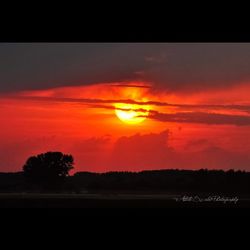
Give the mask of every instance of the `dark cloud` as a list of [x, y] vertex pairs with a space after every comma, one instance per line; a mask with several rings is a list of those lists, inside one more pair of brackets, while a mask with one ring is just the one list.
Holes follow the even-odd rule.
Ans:
[[134, 79], [137, 71], [140, 71], [146, 67], [146, 63], [143, 56], [148, 52], [160, 49], [151, 45], [147, 46], [134, 44], [90, 43], [2, 43], [0, 46], [0, 91], [10, 91], [34, 89], [42, 89], [61, 86], [86, 85], [95, 83], [114, 82]]
[[248, 43], [243, 44], [217, 43], [192, 43], [188, 44], [171, 44], [167, 46], [167, 52], [165, 63], [154, 65], [146, 71], [146, 76], [154, 82], [156, 83], [156, 87], [160, 90], [174, 91], [197, 92], [215, 88], [220, 89], [234, 85], [242, 82], [246, 82], [250, 80], [249, 66], [250, 60], [250, 44]]
[[2, 95], [3, 98], [10, 98], [22, 100], [41, 101], [63, 102], [82, 103], [91, 104], [91, 103], [95, 104], [100, 103], [121, 103], [128, 104], [147, 105], [167, 106], [171, 106], [173, 105], [164, 102], [152, 101], [140, 102], [142, 101], [137, 101], [130, 99], [99, 99], [81, 98], [77, 98], [57, 97], [45, 97], [41, 96], [15, 95]]
[[168, 113], [162, 113], [155, 111], [154, 111], [150, 113], [148, 117], [162, 122], [166, 122], [187, 123], [195, 123], [213, 125], [230, 125], [245, 126], [249, 126], [250, 124], [250, 116], [238, 115], [217, 114], [217, 113], [195, 112], [188, 112], [172, 113], [166, 114]]
[[249, 64], [250, 66], [250, 44], [246, 43], [235, 44], [191, 43], [188, 44], [180, 43], [173, 44], [155, 43], [65, 43], [1, 43], [0, 48], [0, 92], [34, 89], [41, 89], [62, 86], [85, 85], [96, 83], [124, 81], [138, 79], [149, 81], [153, 81], [155, 89], [173, 91], [198, 91], [211, 88], [221, 88], [233, 85], [243, 81], [249, 81], [250, 77]]
[[141, 85], [129, 84], [111, 84], [107, 86], [118, 87], [124, 87], [128, 88], [126, 87], [131, 88], [144, 88], [149, 89], [152, 87], [148, 85], [149, 86], [145, 85]]

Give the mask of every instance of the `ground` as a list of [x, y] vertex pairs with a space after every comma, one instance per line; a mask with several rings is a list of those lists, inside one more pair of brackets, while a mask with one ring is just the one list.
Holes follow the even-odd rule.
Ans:
[[224, 200], [228, 197], [220, 196], [215, 197], [217, 200], [205, 200], [207, 197], [200, 195], [192, 196], [192, 195], [158, 194], [111, 194], [107, 193], [99, 194], [98, 193], [92, 194], [40, 194], [15, 193], [9, 194], [0, 194], [0, 208], [93, 208], [97, 209], [108, 208], [112, 209], [115, 208], [126, 208], [130, 209], [139, 208], [143, 209], [154, 208], [198, 208], [202, 207], [209, 208], [217, 207], [228, 208], [250, 208], [250, 199], [247, 197], [230, 197], [231, 200]]

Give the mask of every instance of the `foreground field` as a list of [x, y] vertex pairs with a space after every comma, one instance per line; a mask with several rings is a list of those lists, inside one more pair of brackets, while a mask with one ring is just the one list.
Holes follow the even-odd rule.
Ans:
[[195, 195], [196, 196], [161, 194], [37, 194], [15, 193], [10, 194], [0, 194], [0, 208], [184, 208], [207, 207], [211, 208], [216, 207], [231, 207], [235, 208], [242, 207], [250, 208], [250, 199], [245, 197], [233, 197], [215, 196], [207, 197]]

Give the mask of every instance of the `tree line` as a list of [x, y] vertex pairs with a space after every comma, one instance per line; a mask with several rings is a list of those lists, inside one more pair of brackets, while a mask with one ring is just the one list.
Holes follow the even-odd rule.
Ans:
[[[23, 171], [15, 173], [0, 173], [0, 192], [56, 192], [70, 192], [74, 193], [95, 192], [121, 192], [125, 191], [134, 192], [171, 192], [216, 193], [243, 194], [250, 195], [250, 172], [230, 170], [227, 171], [202, 169], [198, 170], [184, 170], [174, 169], [158, 170], [135, 172], [110, 172], [104, 173], [78, 172], [71, 176], [69, 174], [70, 170], [73, 170], [74, 162], [72, 155], [66, 155], [60, 152], [49, 152], [36, 156], [30, 157], [23, 167]], [[183, 168], [188, 168], [188, 166], [183, 166]]]

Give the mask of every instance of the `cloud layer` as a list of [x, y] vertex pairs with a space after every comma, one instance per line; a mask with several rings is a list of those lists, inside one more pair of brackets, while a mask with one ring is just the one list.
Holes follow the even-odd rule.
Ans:
[[[155, 101], [151, 100], [147, 101], [139, 101], [131, 99], [105, 99], [73, 98], [50, 96], [17, 95], [16, 95], [8, 95], [4, 98], [12, 98], [16, 100], [22, 100], [38, 102], [57, 103], [72, 103], [86, 105], [90, 108], [94, 108], [112, 110], [117, 109], [127, 111], [147, 112], [149, 113], [146, 117], [157, 121], [164, 122], [187, 123], [192, 123], [212, 125], [225, 125], [248, 126], [250, 125], [250, 105], [224, 104], [185, 104], [171, 103], [160, 101]], [[157, 111], [157, 107], [164, 108], [176, 108], [175, 112], [167, 113]], [[139, 105], [135, 108], [131, 108], [115, 107], [116, 103], [121, 104], [128, 104]], [[242, 113], [240, 114], [235, 113], [235, 111]]]
[[228, 169], [232, 168], [237, 169], [249, 169], [250, 161], [250, 157], [248, 154], [240, 152], [232, 152], [215, 145], [209, 138], [196, 139], [192, 139], [186, 142], [186, 145], [182, 151], [178, 151], [170, 146], [170, 132], [166, 130], [159, 133], [142, 134], [138, 134], [131, 136], [119, 138], [115, 143], [112, 158], [112, 163], [113, 169], [123, 170], [126, 169], [134, 171], [138, 171], [144, 169], [167, 169], [171, 168], [188, 169], [198, 169], [202, 168], [215, 169]]
[[250, 62], [250, 44], [242, 44], [187, 43], [112, 43], [32, 43], [1, 43], [0, 48], [0, 92], [34, 89], [44, 89], [52, 87], [79, 85], [87, 85], [102, 82], [113, 82], [128, 81], [138, 79], [146, 81], [151, 81], [156, 89], [174, 92], [193, 92], [202, 91], [213, 88], [223, 88], [243, 82], [249, 82], [250, 78], [249, 68]]

